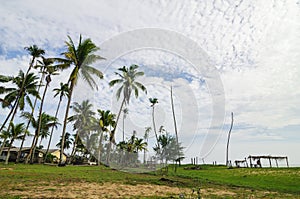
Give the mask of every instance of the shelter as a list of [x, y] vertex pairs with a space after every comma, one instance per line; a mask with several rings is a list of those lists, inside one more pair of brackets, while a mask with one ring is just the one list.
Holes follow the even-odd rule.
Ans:
[[[270, 168], [272, 167], [272, 161], [270, 160], [275, 160], [276, 164], [276, 167], [278, 167], [278, 160], [285, 160], [288, 168], [289, 166], [288, 161], [288, 157], [286, 156], [273, 156], [269, 155], [255, 156], [251, 156], [251, 154], [248, 158], [250, 161], [250, 165], [251, 169], [253, 167], [261, 167], [261, 159], [265, 159], [269, 160]], [[256, 161], [258, 163], [254, 164], [256, 163], [252, 163]]]

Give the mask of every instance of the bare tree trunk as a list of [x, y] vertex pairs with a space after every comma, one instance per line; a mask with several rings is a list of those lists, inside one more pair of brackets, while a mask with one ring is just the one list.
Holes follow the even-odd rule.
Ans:
[[[177, 124], [175, 114], [174, 105], [173, 98], [173, 94], [172, 85], [171, 87], [171, 104], [173, 117], [174, 125], [175, 132], [176, 138], [176, 145], [177, 143], [176, 149], [177, 153], [177, 157], [176, 162], [178, 158], [178, 160], [179, 166], [181, 164], [180, 159], [179, 155], [180, 156], [179, 150], [178, 146], [179, 148], [179, 141], [178, 137]], [[176, 169], [175, 170], [176, 172]]]
[[3, 141], [3, 142], [1, 146], [0, 153], [0, 157], [2, 154], [3, 150], [5, 146], [5, 144], [7, 140], [7, 139], [6, 137]]
[[229, 164], [228, 159], [228, 154], [229, 144], [231, 132], [233, 125], [233, 112], [231, 112], [231, 124], [230, 129], [228, 134], [228, 138], [226, 152], [226, 166], [230, 165]]
[[153, 104], [152, 109], [152, 119], [153, 127], [156, 139], [158, 147], [159, 149], [160, 147], [157, 134], [155, 120], [155, 104]]
[[5, 163], [7, 166], [8, 162], [10, 156], [10, 152], [12, 145], [14, 141], [13, 137], [12, 139], [9, 146], [6, 158]]

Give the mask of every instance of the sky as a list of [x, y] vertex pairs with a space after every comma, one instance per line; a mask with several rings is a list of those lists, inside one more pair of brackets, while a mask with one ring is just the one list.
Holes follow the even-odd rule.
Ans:
[[[104, 79], [98, 81], [99, 90], [91, 90], [83, 81], [79, 81], [74, 93], [74, 101], [90, 100], [96, 109], [109, 109], [116, 113], [120, 104], [115, 97], [115, 89], [109, 87], [108, 82], [116, 77], [114, 73], [119, 67], [137, 64], [146, 75], [138, 80], [147, 87], [147, 95], [141, 92], [138, 99], [132, 98], [129, 105], [129, 114], [126, 119], [126, 137], [130, 136], [133, 130], [137, 130], [139, 136], [143, 135], [145, 127], [152, 126], [151, 109], [148, 98], [156, 97], [159, 101], [155, 111], [157, 127], [164, 126], [169, 133], [174, 134], [174, 129], [170, 99], [170, 87], [173, 87], [175, 109], [179, 132], [179, 139], [185, 148], [186, 163], [192, 157], [197, 157], [207, 163], [225, 163], [226, 142], [231, 120], [231, 111], [235, 114], [229, 149], [229, 160], [243, 159], [249, 155], [287, 155], [292, 165], [300, 165], [300, 159], [298, 153], [300, 149], [300, 83], [300, 2], [296, 0], [236, 1], [232, 0], [196, 1], [175, 1], [159, 0], [103, 1], [89, 0], [85, 1], [71, 0], [59, 1], [14, 0], [1, 2], [0, 13], [0, 74], [16, 75], [20, 69], [26, 70], [30, 59], [23, 47], [35, 44], [46, 50], [46, 56], [58, 56], [65, 50], [64, 43], [69, 35], [77, 43], [80, 33], [85, 38], [91, 38], [94, 43], [102, 49], [98, 53], [107, 60], [96, 62], [94, 66], [105, 73]], [[67, 81], [70, 70], [66, 70], [52, 80], [50, 90]], [[58, 98], [53, 99], [53, 93], [48, 93], [45, 109], [48, 112], [54, 115]], [[3, 121], [8, 110], [0, 110], [0, 117]], [[61, 130], [59, 126], [54, 140], [57, 141]], [[149, 142], [154, 143], [153, 131]], [[63, 118], [63, 110], [58, 117]], [[121, 128], [117, 137], [121, 136]]]

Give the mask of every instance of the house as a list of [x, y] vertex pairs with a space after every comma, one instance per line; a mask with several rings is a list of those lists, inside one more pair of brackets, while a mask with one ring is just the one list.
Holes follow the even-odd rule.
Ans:
[[[46, 151], [46, 149], [36, 149], [35, 152], [34, 159], [34, 163], [42, 163], [44, 159]], [[19, 147], [12, 147], [10, 151], [9, 163], [10, 162], [15, 162], [17, 158], [17, 155], [20, 149]], [[60, 158], [60, 149], [49, 149], [48, 154], [51, 154], [53, 157], [54, 155], [53, 162], [58, 162]], [[23, 147], [21, 151], [20, 160], [20, 162], [24, 162], [30, 152], [30, 147]], [[8, 152], [8, 147], [5, 147], [3, 150], [2, 154], [0, 157], [0, 162], [1, 160], [3, 161], [5, 160]], [[68, 156], [64, 152], [63, 156], [63, 160], [64, 162], [66, 161]]]

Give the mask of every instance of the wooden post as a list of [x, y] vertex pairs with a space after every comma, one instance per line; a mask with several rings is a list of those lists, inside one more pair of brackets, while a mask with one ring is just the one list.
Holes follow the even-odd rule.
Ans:
[[288, 157], [286, 157], [287, 168], [288, 167], [289, 167], [288, 161]]
[[270, 156], [268, 159], [269, 159], [270, 168], [272, 168], [271, 160]]
[[191, 158], [191, 163], [193, 166], [193, 158]]
[[275, 160], [277, 168], [278, 168], [278, 164], [277, 159], [276, 157]]

